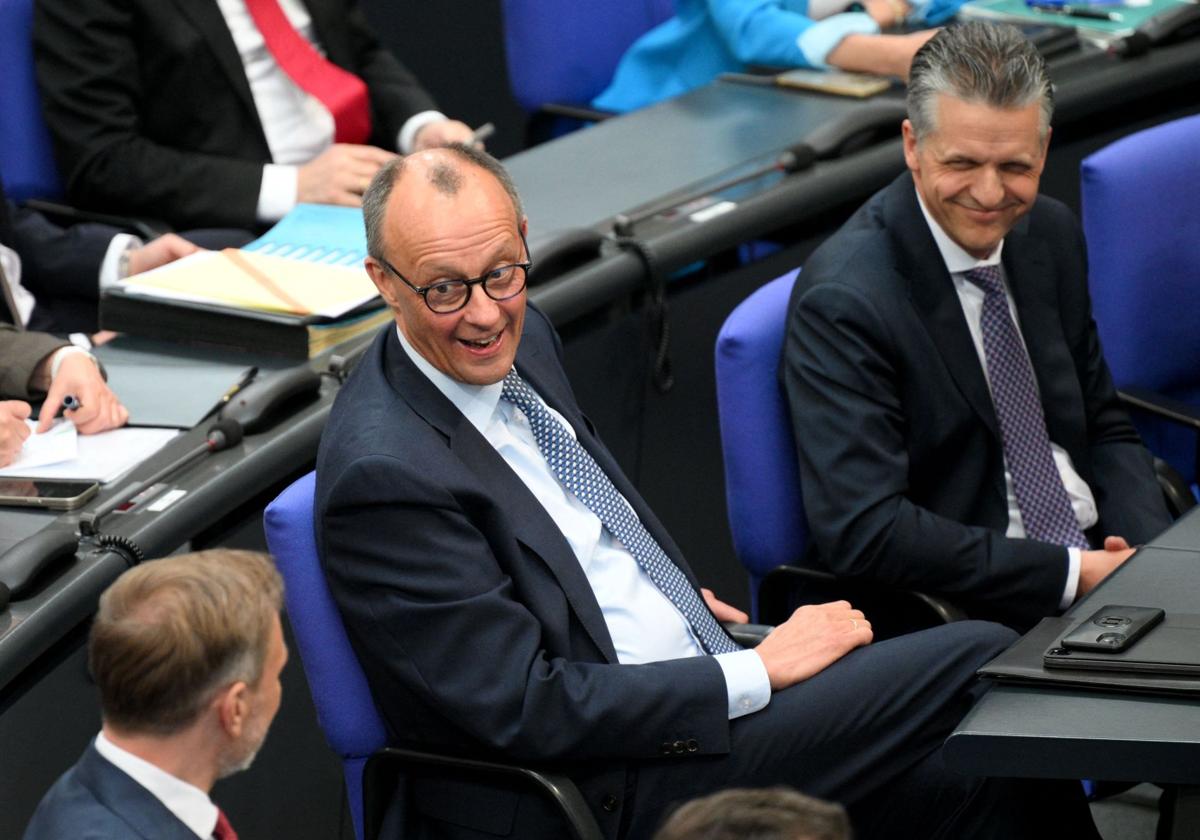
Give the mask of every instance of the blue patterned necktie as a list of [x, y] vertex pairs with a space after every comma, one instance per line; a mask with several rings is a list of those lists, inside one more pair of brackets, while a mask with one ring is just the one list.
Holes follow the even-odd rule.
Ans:
[[551, 469], [562, 485], [579, 499], [625, 547], [658, 588], [684, 616], [708, 653], [715, 654], [740, 650], [716, 620], [688, 579], [652, 537], [593, 458], [548, 410], [529, 386], [522, 380], [514, 369], [503, 380], [502, 397], [523, 411], [529, 422], [538, 446]]
[[1012, 318], [998, 267], [990, 266], [967, 271], [966, 278], [984, 291], [981, 325], [989, 383], [1000, 428], [1005, 459], [1027, 536], [1032, 539], [1067, 546], [1087, 548], [1089, 544], [1081, 530], [1052, 454], [1047, 428], [1032, 366]]

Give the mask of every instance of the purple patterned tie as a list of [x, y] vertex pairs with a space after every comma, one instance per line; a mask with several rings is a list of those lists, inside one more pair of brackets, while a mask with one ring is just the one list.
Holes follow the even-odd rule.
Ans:
[[578, 498], [624, 546], [663, 594], [679, 609], [709, 654], [733, 652], [741, 649], [722, 628], [682, 571], [666, 554], [646, 529], [601, 468], [592, 457], [547, 409], [514, 369], [503, 380], [502, 397], [525, 413], [538, 446], [550, 467], [564, 487]]
[[1044, 415], [1030, 361], [1012, 318], [998, 267], [990, 266], [967, 271], [966, 278], [985, 292], [981, 325], [989, 383], [1002, 437], [1004, 455], [1027, 536], [1032, 539], [1067, 546], [1088, 547], [1053, 458]]

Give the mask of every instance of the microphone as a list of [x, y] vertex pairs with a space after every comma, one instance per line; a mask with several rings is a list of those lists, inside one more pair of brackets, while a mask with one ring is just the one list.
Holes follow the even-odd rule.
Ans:
[[52, 526], [29, 536], [14, 545], [0, 557], [0, 611], [4, 610], [10, 601], [20, 600], [29, 593], [32, 584], [42, 571], [55, 563], [75, 554], [78, 546], [78, 538], [73, 529]]
[[242, 424], [234, 419], [226, 418], [218, 421], [207, 432], [205, 444], [210, 452], [217, 452], [237, 445], [243, 440], [244, 432]]
[[613, 232], [620, 237], [632, 236], [634, 226], [648, 219], [679, 207], [707, 195], [720, 192], [756, 179], [774, 171], [786, 175], [806, 169], [814, 165], [818, 156], [817, 151], [805, 141], [790, 147], [779, 153], [771, 163], [756, 168], [748, 173], [719, 182], [712, 186], [705, 186], [684, 195], [655, 204], [633, 215], [619, 214], [614, 217]]
[[93, 510], [81, 515], [79, 522], [80, 531], [83, 536], [95, 536], [101, 519], [165, 477], [178, 471], [206, 454], [218, 452], [238, 445], [242, 441], [244, 434], [242, 424], [231, 418], [225, 418], [216, 422], [206, 433], [206, 439], [177, 459], [147, 478], [135, 483], [118, 495]]

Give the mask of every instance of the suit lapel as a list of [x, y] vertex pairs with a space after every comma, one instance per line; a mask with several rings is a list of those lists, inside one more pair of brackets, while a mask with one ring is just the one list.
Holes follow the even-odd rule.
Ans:
[[[393, 329], [388, 329], [384, 353], [386, 374], [392, 387], [422, 418], [446, 437], [451, 450], [479, 479], [489, 496], [504, 501], [505, 512], [516, 538], [545, 563], [558, 582], [585, 631], [610, 663], [617, 663], [616, 653], [601, 610], [585, 574], [568, 542], [542, 505], [490, 444], [458, 410], [411, 362], [400, 345]], [[518, 367], [525, 376], [525, 360], [535, 355], [529, 341], [523, 340], [518, 353]], [[536, 388], [543, 379], [535, 372], [529, 382]]]
[[168, 809], [160, 800], [97, 752], [93, 743], [87, 749], [76, 766], [77, 778], [103, 806], [126, 822], [138, 837], [148, 840], [196, 840], [195, 834]]
[[900, 266], [901, 275], [908, 278], [910, 298], [923, 317], [929, 335], [961, 393], [995, 438], [1000, 439], [998, 425], [989, 389], [957, 293], [919, 206], [910, 175], [893, 183], [886, 194], [884, 212], [887, 225], [897, 238], [899, 258], [908, 264]]
[[215, 0], [173, 0], [180, 13], [199, 31], [213, 53], [219, 66], [226, 75], [232, 87], [252, 115], [257, 129], [262, 135], [261, 125], [242, 61], [225, 20]]

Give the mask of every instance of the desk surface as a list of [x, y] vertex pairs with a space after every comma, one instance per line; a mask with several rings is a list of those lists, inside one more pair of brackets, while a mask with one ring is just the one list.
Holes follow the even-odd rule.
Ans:
[[[1139, 696], [1050, 688], [995, 685], [985, 694], [950, 737], [945, 748], [946, 760], [959, 771], [980, 775], [1061, 778], [1087, 778], [1200, 785], [1200, 702], [1189, 698]], [[1200, 507], [1196, 509], [1136, 555], [1066, 614], [1084, 617], [1107, 602], [1160, 606], [1169, 611], [1194, 612], [1200, 599], [1200, 549], [1200, 525]]]

